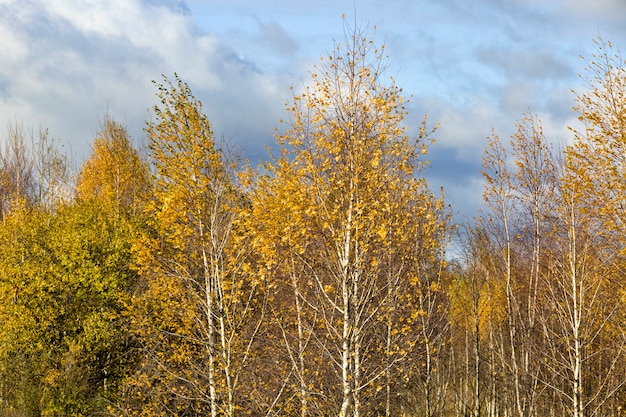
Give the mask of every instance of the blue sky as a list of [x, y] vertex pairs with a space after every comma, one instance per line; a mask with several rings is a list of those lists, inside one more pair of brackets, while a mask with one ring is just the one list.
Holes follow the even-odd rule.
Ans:
[[424, 114], [441, 125], [429, 155], [432, 167], [425, 173], [432, 188], [445, 187], [446, 197], [461, 217], [474, 215], [481, 202], [480, 162], [486, 137], [494, 130], [505, 140], [514, 130], [514, 124], [529, 109], [542, 119], [546, 135], [557, 142], [569, 139], [568, 126], [576, 123], [572, 90], [583, 91], [579, 75], [586, 65], [579, 55], [590, 56], [594, 51], [593, 39], [599, 36], [625, 49], [626, 45], [626, 0], [321, 0], [317, 1], [239, 0], [0, 0], [0, 141], [9, 122], [37, 130], [42, 124], [68, 148], [77, 164], [89, 155], [90, 145], [106, 112], [125, 125], [138, 142], [142, 140], [145, 120], [150, 117], [149, 108], [155, 104], [155, 90], [150, 81], [177, 72], [201, 100], [217, 134], [234, 142], [242, 155], [254, 162], [266, 157], [265, 146], [273, 147], [273, 130], [285, 115], [284, 104], [290, 97], [289, 85], [302, 86], [315, 63], [343, 36], [342, 14], [364, 26], [376, 26], [375, 41], [386, 45], [390, 60], [388, 71], [411, 99], [406, 124], [410, 132], [415, 131]]

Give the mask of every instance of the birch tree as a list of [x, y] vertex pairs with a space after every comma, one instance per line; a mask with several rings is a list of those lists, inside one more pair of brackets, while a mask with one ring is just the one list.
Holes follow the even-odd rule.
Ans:
[[148, 204], [147, 213], [150, 218], [145, 232], [137, 241], [138, 266], [144, 281], [143, 293], [137, 304], [136, 331], [140, 342], [144, 344], [145, 359], [130, 384], [129, 390], [136, 400], [152, 396], [149, 403], [153, 413], [201, 413], [233, 416], [244, 401], [240, 378], [250, 354], [251, 343], [258, 328], [259, 317], [252, 314], [262, 301], [257, 295], [257, 283], [246, 274], [242, 266], [247, 249], [246, 234], [241, 232], [238, 215], [245, 206], [230, 164], [217, 146], [210, 123], [201, 110], [201, 103], [194, 98], [187, 84], [177, 77], [175, 81], [157, 85], [161, 102], [154, 109], [156, 120], [148, 123], [147, 129], [151, 161], [154, 167], [152, 180], [153, 198]]
[[58, 141], [51, 138], [46, 128], [41, 127], [36, 136], [32, 130], [24, 128], [21, 124], [14, 123], [8, 125], [6, 139], [3, 147], [0, 151], [0, 218], [6, 216], [11, 210], [26, 206], [30, 207], [39, 206], [51, 209], [59, 202], [67, 202], [71, 199], [72, 187], [71, 173], [67, 156], [62, 153]]
[[564, 410], [572, 417], [608, 415], [607, 404], [622, 385], [623, 381], [615, 383], [614, 373], [623, 365], [623, 335], [615, 331], [615, 326], [622, 325], [617, 315], [621, 304], [618, 294], [612, 284], [614, 273], [614, 255], [603, 242], [594, 211], [582, 204], [584, 189], [577, 189], [578, 179], [563, 178], [562, 201], [557, 212], [558, 220], [552, 233], [552, 243], [547, 256], [548, 269], [545, 274], [546, 300], [545, 311], [540, 320], [545, 337], [546, 362], [551, 377], [543, 382], [564, 400]]
[[[551, 299], [559, 322], [551, 328], [558, 332], [551, 341], [564, 343], [557, 358], [568, 374], [557, 373], [569, 387], [556, 389], [570, 404], [568, 409], [572, 416], [608, 415], [615, 406], [618, 393], [623, 392], [623, 378], [618, 377], [624, 370], [624, 340], [622, 287], [619, 276], [624, 264], [623, 254], [625, 246], [624, 235], [624, 151], [626, 144], [626, 70], [619, 50], [610, 43], [597, 39], [597, 52], [591, 56], [583, 79], [588, 90], [578, 95], [576, 108], [582, 128], [574, 129], [574, 143], [566, 151], [566, 162], [562, 185], [561, 224], [555, 236], [561, 236], [561, 254], [551, 262], [554, 278], [549, 283], [559, 286], [551, 291]], [[552, 352], [559, 352], [553, 344]]]
[[517, 126], [516, 132], [512, 135], [508, 149], [494, 133], [488, 144], [484, 160], [486, 184], [484, 193], [487, 209], [479, 224], [487, 234], [487, 239], [475, 242], [482, 245], [487, 244], [492, 248], [481, 261], [492, 279], [502, 281], [493, 288], [502, 287], [506, 310], [501, 323], [493, 323], [497, 331], [499, 367], [503, 380], [504, 407], [518, 416], [536, 415], [541, 388], [540, 381], [542, 350], [542, 336], [539, 330], [539, 319], [542, 311], [543, 268], [546, 258], [545, 249], [552, 244], [549, 234], [553, 227], [548, 225], [559, 202], [560, 173], [551, 145], [544, 136], [540, 120], [528, 113]]
[[[269, 194], [259, 193], [253, 200], [256, 214], [268, 225], [276, 225], [278, 233], [269, 227], [262, 234], [274, 235], [274, 250], [266, 252], [267, 257], [277, 256], [297, 263], [298, 267], [290, 270], [299, 277], [293, 281], [293, 304], [311, 324], [307, 332], [293, 338], [313, 350], [326, 369], [315, 371], [314, 390], [308, 383], [296, 388], [309, 402], [300, 404], [312, 414], [355, 416], [375, 412], [393, 414], [404, 389], [401, 382], [411, 367], [419, 337], [412, 332], [421, 314], [428, 314], [419, 305], [419, 291], [437, 286], [427, 273], [439, 268], [428, 268], [441, 260], [442, 246], [445, 239], [447, 215], [441, 198], [434, 197], [420, 176], [431, 131], [424, 122], [418, 136], [410, 139], [401, 123], [406, 113], [400, 87], [382, 77], [386, 64], [383, 47], [378, 49], [363, 30], [346, 27], [346, 36], [316, 69], [302, 94], [295, 94], [290, 106], [289, 130], [276, 136], [282, 149], [280, 157], [265, 166], [265, 180], [273, 191]], [[292, 360], [295, 375], [308, 367], [320, 368], [313, 364], [300, 365]], [[272, 279], [281, 282], [280, 274]], [[279, 206], [280, 210], [265, 210]]]

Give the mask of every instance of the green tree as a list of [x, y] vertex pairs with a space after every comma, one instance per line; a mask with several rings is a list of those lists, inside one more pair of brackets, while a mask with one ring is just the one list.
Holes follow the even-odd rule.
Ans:
[[108, 404], [117, 401], [118, 387], [128, 367], [129, 342], [124, 317], [135, 275], [130, 269], [130, 229], [119, 222], [114, 224], [109, 214], [97, 204], [78, 204], [58, 207], [54, 213], [26, 208], [11, 213], [0, 230], [0, 245], [3, 251], [0, 286], [0, 312], [4, 325], [1, 331], [0, 369], [2, 373], [4, 410], [31, 416], [48, 415], [85, 415], [106, 411]]

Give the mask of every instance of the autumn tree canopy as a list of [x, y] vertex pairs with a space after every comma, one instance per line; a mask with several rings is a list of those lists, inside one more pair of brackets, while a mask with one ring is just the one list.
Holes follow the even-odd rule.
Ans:
[[401, 90], [392, 79], [384, 79], [386, 60], [383, 46], [377, 47], [364, 31], [346, 26], [346, 36], [312, 73], [312, 82], [288, 107], [290, 114], [287, 130], [276, 136], [283, 149], [279, 158], [267, 164], [253, 199], [253, 208], [259, 224], [259, 247], [277, 288], [286, 287], [279, 302], [293, 313], [294, 322], [277, 322], [279, 335], [285, 342], [282, 348], [290, 360], [301, 414], [318, 413], [357, 416], [366, 409], [392, 413], [389, 403], [405, 389], [400, 381], [407, 380], [413, 375], [412, 360], [421, 343], [418, 320], [425, 312], [420, 303], [429, 292], [438, 292], [439, 269], [447, 232], [447, 215], [442, 199], [433, 196], [421, 174], [430, 134], [425, 120], [417, 137], [408, 137], [402, 124], [406, 112]]

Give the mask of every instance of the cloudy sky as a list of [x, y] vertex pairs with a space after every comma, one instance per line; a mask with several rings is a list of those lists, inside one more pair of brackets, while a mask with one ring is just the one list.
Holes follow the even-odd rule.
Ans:
[[130, 133], [140, 142], [149, 110], [156, 102], [152, 81], [177, 72], [200, 100], [217, 133], [234, 142], [243, 156], [254, 163], [266, 157], [265, 146], [273, 146], [273, 131], [285, 115], [284, 104], [290, 97], [289, 85], [302, 86], [315, 63], [343, 37], [342, 14], [364, 26], [376, 26], [376, 43], [385, 43], [390, 57], [389, 73], [411, 98], [407, 127], [414, 132], [424, 114], [441, 125], [430, 153], [431, 167], [426, 174], [433, 188], [445, 187], [447, 199], [461, 216], [473, 216], [481, 200], [480, 160], [486, 138], [493, 129], [504, 139], [514, 131], [514, 123], [529, 109], [543, 120], [545, 133], [557, 142], [568, 139], [567, 126], [575, 123], [572, 89], [582, 92], [583, 86], [578, 76], [586, 66], [580, 55], [589, 57], [595, 50], [593, 39], [600, 37], [626, 49], [626, 0], [611, 0], [201, 0], [0, 0], [0, 141], [9, 123], [35, 129], [44, 124], [53, 136], [62, 140], [77, 165], [89, 155], [90, 146], [105, 112], [126, 125]]

